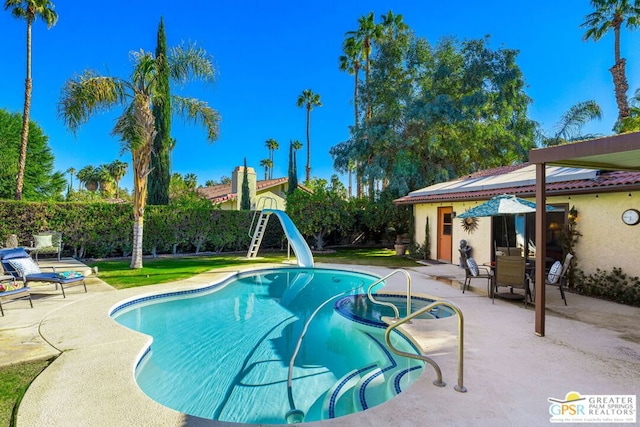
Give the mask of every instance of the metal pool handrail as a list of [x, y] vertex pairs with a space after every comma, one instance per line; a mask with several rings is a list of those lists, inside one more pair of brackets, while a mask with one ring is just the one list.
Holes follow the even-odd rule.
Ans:
[[437, 306], [445, 306], [454, 310], [458, 316], [458, 382], [454, 389], [459, 392], [466, 392], [467, 390], [463, 383], [463, 352], [464, 330], [464, 320], [462, 312], [455, 304], [445, 300], [440, 300], [434, 302], [407, 316], [402, 319], [396, 321], [388, 327], [385, 332], [385, 340], [387, 345], [395, 354], [406, 357], [422, 360], [430, 364], [434, 369], [437, 377], [433, 384], [442, 388], [447, 384], [442, 381], [442, 374], [440, 368], [436, 362], [428, 356], [421, 354], [417, 355], [401, 351], [394, 347], [390, 340], [390, 335], [392, 331], [401, 325]]
[[393, 309], [395, 316], [395, 320], [399, 319], [399, 312], [396, 306], [390, 302], [378, 301], [373, 297], [372, 292], [373, 287], [387, 279], [392, 276], [398, 273], [402, 273], [406, 276], [407, 282], [407, 304], [406, 315], [408, 316], [411, 312], [411, 278], [409, 274], [406, 270], [402, 269], [396, 269], [384, 277], [376, 281], [369, 286], [367, 293], [368, 298], [371, 302], [389, 307]]
[[317, 307], [307, 320], [297, 342], [296, 347], [289, 362], [287, 382], [287, 390], [290, 409], [284, 417], [288, 424], [299, 423], [304, 422], [305, 413], [301, 410], [296, 408], [293, 396], [292, 383], [293, 369], [295, 361], [300, 349], [303, 339], [305, 336], [308, 329], [309, 325], [321, 308], [336, 298], [354, 291], [359, 288], [363, 287], [364, 282], [358, 286], [330, 297]]

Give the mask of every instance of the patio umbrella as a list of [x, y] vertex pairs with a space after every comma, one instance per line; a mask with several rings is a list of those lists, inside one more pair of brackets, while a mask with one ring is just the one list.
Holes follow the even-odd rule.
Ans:
[[[511, 214], [519, 214], [532, 213], [536, 211], [536, 203], [531, 202], [517, 197], [514, 195], [505, 194], [496, 196], [485, 202], [468, 210], [456, 217], [461, 218], [487, 217], [498, 216], [503, 216]], [[546, 212], [557, 210], [550, 206], [546, 206]], [[506, 216], [505, 218], [505, 235], [508, 247], [508, 238], [506, 235]]]

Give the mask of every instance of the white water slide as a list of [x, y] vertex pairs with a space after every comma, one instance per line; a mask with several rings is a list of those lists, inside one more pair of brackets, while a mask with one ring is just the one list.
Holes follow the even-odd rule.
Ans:
[[263, 209], [260, 216], [247, 256], [249, 258], [255, 258], [259, 249], [269, 216], [274, 215], [279, 219], [288, 240], [295, 253], [299, 267], [314, 268], [314, 263], [312, 253], [306, 241], [289, 216], [283, 211], [275, 209]]

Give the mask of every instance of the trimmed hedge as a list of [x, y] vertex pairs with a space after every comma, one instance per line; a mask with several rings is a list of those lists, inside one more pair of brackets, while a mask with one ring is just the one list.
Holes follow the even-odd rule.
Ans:
[[[129, 256], [132, 248], [133, 218], [131, 204], [27, 202], [6, 200], [0, 202], [0, 244], [4, 243], [10, 234], [16, 234], [21, 246], [30, 246], [33, 233], [50, 230], [63, 232], [63, 253], [78, 258], [97, 258], [119, 256]], [[145, 213], [143, 251], [147, 255], [190, 253], [206, 251], [218, 252], [247, 250], [250, 243], [249, 229], [254, 212], [242, 211], [223, 211], [211, 206], [170, 206], [147, 206]], [[279, 221], [270, 221], [263, 239], [262, 247], [282, 247], [285, 237]]]

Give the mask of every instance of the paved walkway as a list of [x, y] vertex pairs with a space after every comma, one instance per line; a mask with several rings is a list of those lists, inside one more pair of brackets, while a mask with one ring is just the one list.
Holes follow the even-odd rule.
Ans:
[[[534, 311], [520, 303], [498, 300], [492, 305], [480, 280], [478, 289], [462, 294], [458, 286], [465, 274], [456, 266], [443, 264], [410, 268], [414, 292], [440, 297], [457, 304], [465, 314], [464, 381], [468, 393], [457, 393], [453, 387], [457, 381], [456, 318], [416, 322], [406, 328], [442, 368], [446, 388], [434, 387], [431, 367], [406, 391], [392, 400], [363, 412], [313, 425], [404, 426], [432, 425], [505, 426], [538, 426], [549, 423], [549, 397], [563, 399], [570, 390], [585, 394], [637, 394], [640, 381], [640, 309], [572, 294], [567, 295], [569, 306], [564, 306], [556, 288], [548, 289], [546, 338], [534, 335]], [[218, 270], [176, 283], [116, 291], [97, 278], [89, 279], [87, 294], [80, 288], [72, 288], [65, 299], [50, 286], [37, 289], [33, 310], [23, 301], [8, 302], [5, 317], [0, 319], [0, 361], [23, 360], [60, 355], [31, 385], [18, 411], [18, 426], [173, 426], [230, 425], [184, 415], [156, 403], [145, 396], [137, 386], [133, 377], [134, 364], [150, 339], [120, 326], [107, 316], [110, 309], [121, 301], [144, 294], [201, 286], [234, 274], [236, 270]], [[321, 264], [317, 266], [368, 272], [382, 276], [391, 271], [386, 268]], [[388, 289], [402, 291], [405, 285], [398, 277], [388, 283]]]

